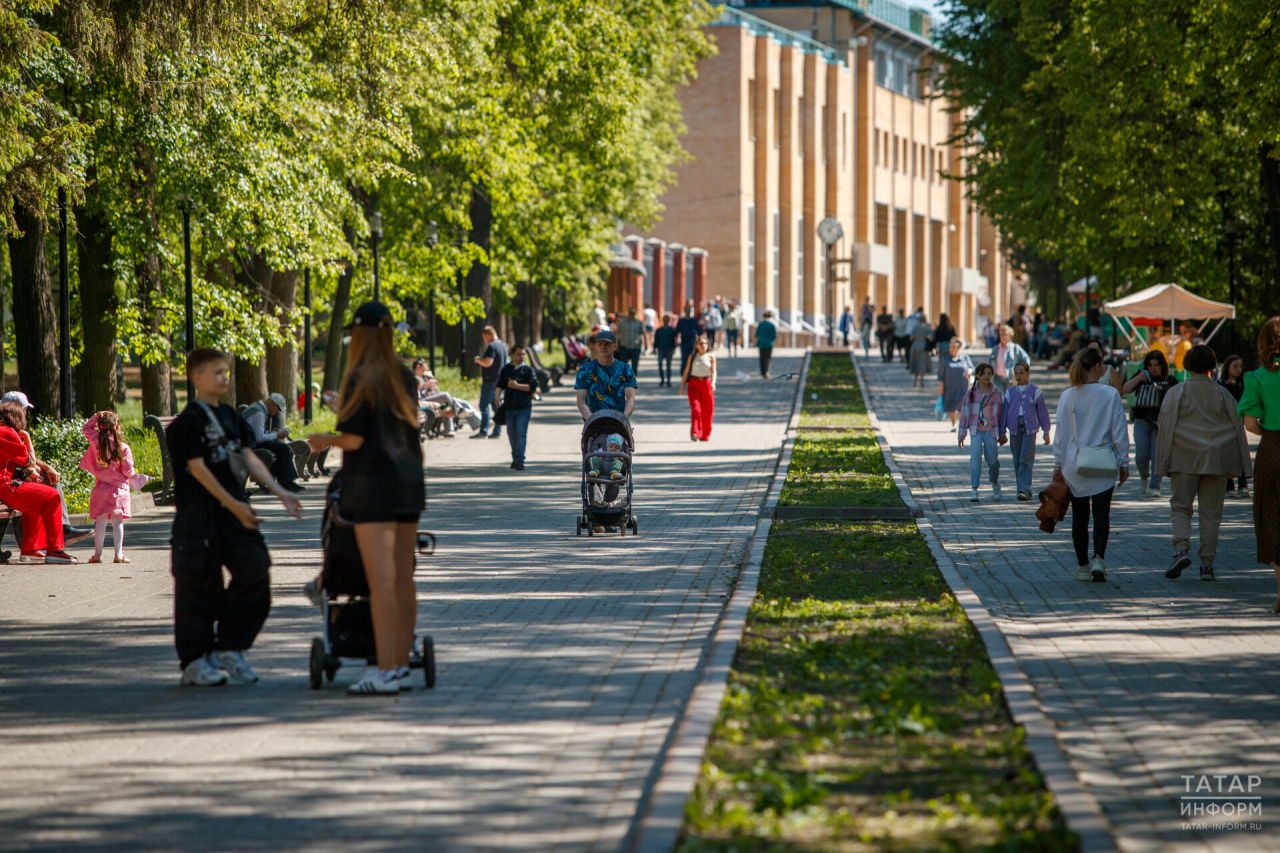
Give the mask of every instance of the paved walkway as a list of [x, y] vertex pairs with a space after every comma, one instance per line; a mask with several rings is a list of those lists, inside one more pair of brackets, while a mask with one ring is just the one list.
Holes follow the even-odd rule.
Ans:
[[[255, 497], [275, 556], [272, 615], [250, 658], [264, 678], [255, 688], [180, 689], [172, 645], [167, 511], [138, 518], [125, 526], [130, 565], [0, 566], [0, 849], [162, 851], [619, 850], [663, 744], [695, 681], [695, 667], [728, 595], [773, 472], [794, 397], [795, 381], [735, 381], [735, 371], [752, 371], [753, 359], [722, 360], [715, 431], [710, 444], [690, 444], [686, 401], [657, 388], [653, 362], [644, 362], [637, 418], [636, 503], [642, 537], [576, 538], [580, 421], [569, 388], [554, 391], [534, 412], [527, 470], [510, 472], [507, 441], [455, 439], [427, 443], [429, 503], [423, 526], [439, 535], [439, 551], [419, 569], [420, 629], [434, 634], [439, 666], [438, 687], [392, 698], [347, 696], [343, 689], [358, 671], [348, 666], [320, 693], [307, 687], [307, 653], [319, 619], [299, 590], [317, 572], [320, 484], [306, 491], [306, 521], [287, 520], [274, 500]], [[798, 352], [775, 356], [777, 373], [799, 368]]]
[[[1177, 582], [1163, 578], [1171, 555], [1168, 502], [1139, 500], [1136, 477], [1117, 492], [1107, 553], [1108, 584], [1074, 582], [1069, 520], [1051, 536], [1040, 532], [1033, 513], [1039, 504], [1014, 502], [1010, 451], [1001, 449], [1005, 502], [992, 504], [984, 470], [981, 505], [969, 504], [968, 450], [960, 451], [947, 423], [933, 421], [936, 385], [917, 391], [902, 364], [885, 365], [875, 357], [861, 360], [875, 410], [913, 494], [931, 518], [964, 577], [999, 623], [1082, 782], [1096, 797], [1114, 827], [1122, 850], [1280, 850], [1280, 701], [1276, 671], [1280, 653], [1280, 617], [1270, 613], [1277, 586], [1270, 568], [1255, 564], [1250, 502], [1227, 500], [1214, 584], [1200, 582], [1194, 565]], [[1180, 817], [1180, 805], [1227, 802], [1183, 797], [1227, 794], [1233, 775], [1261, 777], [1250, 794], [1261, 799], [1261, 815], [1243, 818], [1261, 831], [1190, 826], [1241, 822], [1233, 816]], [[1032, 380], [1043, 387], [1052, 412], [1067, 377], [1036, 365]], [[1036, 465], [1035, 492], [1048, 483], [1052, 473], [1052, 449], [1041, 446]], [[1199, 775], [1228, 777], [1207, 782], [1214, 790], [1196, 790]], [[1236, 790], [1228, 801], [1251, 803]], [[1197, 776], [1188, 792], [1183, 775]]]

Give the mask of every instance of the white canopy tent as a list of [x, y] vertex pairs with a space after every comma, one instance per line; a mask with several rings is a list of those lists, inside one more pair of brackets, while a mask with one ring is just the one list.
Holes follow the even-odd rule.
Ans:
[[1084, 294], [1088, 288], [1092, 293], [1096, 294], [1098, 289], [1099, 282], [1097, 276], [1091, 276], [1077, 280], [1067, 287], [1067, 292], [1071, 294]]
[[[1150, 318], [1169, 320], [1171, 331], [1176, 318], [1202, 320], [1199, 330], [1201, 335], [1212, 320], [1219, 320], [1205, 340], [1211, 339], [1226, 319], [1235, 319], [1235, 309], [1233, 305], [1217, 302], [1200, 297], [1173, 283], [1156, 285], [1120, 299], [1102, 304], [1104, 310], [1115, 318], [1129, 340], [1133, 342], [1136, 332], [1135, 319]], [[1119, 321], [1122, 317], [1131, 320], [1128, 324]]]

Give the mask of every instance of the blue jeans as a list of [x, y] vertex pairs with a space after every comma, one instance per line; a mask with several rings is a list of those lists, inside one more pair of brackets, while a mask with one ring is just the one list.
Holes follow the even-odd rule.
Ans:
[[1144, 419], [1136, 421], [1134, 425], [1135, 451], [1137, 465], [1140, 477], [1145, 481], [1151, 472], [1150, 488], [1155, 489], [1159, 487], [1163, 478], [1155, 475], [1150, 463], [1155, 454], [1158, 435], [1158, 428]]
[[980, 480], [980, 463], [985, 453], [989, 473], [990, 482], [993, 487], [998, 483], [1000, 465], [998, 454], [998, 444], [995, 430], [988, 431], [975, 431], [970, 434], [970, 463], [972, 488], [976, 490], [979, 486]]
[[1016, 488], [1018, 492], [1032, 494], [1032, 472], [1036, 451], [1036, 440], [1039, 433], [1023, 433], [1011, 434], [1009, 438], [1015, 471]]
[[523, 464], [525, 460], [526, 440], [528, 427], [533, 409], [506, 410], [506, 422], [513, 463]]
[[[481, 415], [480, 432], [484, 433], [488, 432], [491, 406], [496, 412], [496, 394], [497, 388], [496, 383], [482, 382], [478, 407]], [[493, 435], [500, 435], [502, 427], [495, 425]]]
[[659, 350], [657, 355], [658, 361], [658, 368], [660, 379], [660, 384], [664, 383], [670, 385], [672, 378], [674, 350]]

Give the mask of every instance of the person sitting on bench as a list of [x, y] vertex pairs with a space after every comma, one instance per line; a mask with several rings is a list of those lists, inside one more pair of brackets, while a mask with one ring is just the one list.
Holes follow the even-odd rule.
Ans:
[[444, 424], [442, 437], [453, 437], [455, 433], [455, 419], [459, 411], [454, 397], [446, 392], [440, 391], [438, 380], [429, 369], [427, 362], [423, 359], [417, 359], [414, 363], [413, 370], [418, 382], [418, 397], [419, 407], [428, 404], [438, 404], [443, 410], [451, 413], [444, 416]]
[[257, 448], [268, 451], [274, 459], [271, 469], [272, 475], [281, 486], [295, 493], [304, 491], [304, 487], [296, 482], [297, 475], [294, 462], [294, 453], [286, 441], [290, 431], [286, 428], [275, 430], [267, 429], [268, 421], [286, 408], [286, 399], [281, 393], [271, 393], [266, 400], [257, 401], [247, 406], [241, 416], [250, 426]]

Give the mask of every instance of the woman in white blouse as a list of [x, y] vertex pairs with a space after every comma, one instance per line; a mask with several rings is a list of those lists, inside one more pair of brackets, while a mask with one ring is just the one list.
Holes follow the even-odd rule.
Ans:
[[[1061, 394], [1055, 413], [1056, 425], [1054, 443], [1055, 473], [1060, 471], [1071, 491], [1072, 535], [1078, 566], [1074, 576], [1076, 580], [1102, 582], [1106, 579], [1104, 558], [1109, 532], [1109, 513], [1114, 488], [1127, 480], [1129, 472], [1129, 439], [1122, 400], [1114, 386], [1097, 382], [1108, 371], [1099, 350], [1088, 347], [1080, 351], [1070, 368], [1071, 387]], [[1082, 449], [1102, 448], [1114, 455], [1115, 471], [1101, 475], [1095, 469], [1083, 474], [1078, 469], [1079, 454]], [[1090, 511], [1094, 519], [1094, 556], [1088, 557]]]

